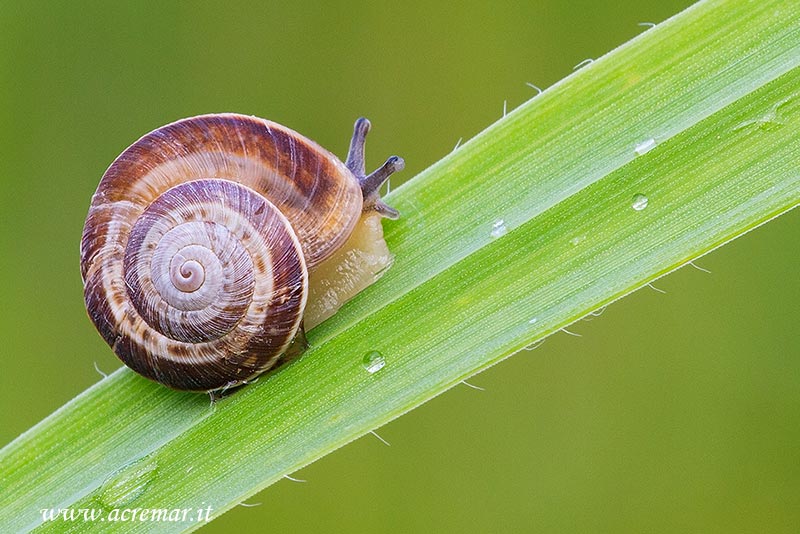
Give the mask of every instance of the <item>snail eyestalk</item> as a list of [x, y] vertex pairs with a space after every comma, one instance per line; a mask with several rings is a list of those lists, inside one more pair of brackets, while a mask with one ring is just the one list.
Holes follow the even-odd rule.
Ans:
[[366, 136], [372, 126], [368, 119], [362, 117], [356, 120], [348, 154], [345, 164], [359, 181], [365, 176], [365, 148]]
[[354, 175], [360, 184], [364, 201], [364, 211], [371, 209], [388, 218], [396, 220], [399, 216], [399, 212], [382, 201], [378, 192], [383, 183], [394, 173], [404, 169], [404, 160], [398, 156], [392, 156], [378, 169], [367, 175], [365, 169], [365, 148], [366, 136], [371, 126], [369, 121], [362, 117], [355, 122], [353, 135], [345, 164]]

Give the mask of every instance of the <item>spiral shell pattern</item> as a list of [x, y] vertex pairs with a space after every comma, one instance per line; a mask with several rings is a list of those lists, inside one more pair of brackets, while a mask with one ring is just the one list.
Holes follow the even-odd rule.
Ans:
[[232, 114], [199, 116], [174, 123], [147, 134], [121, 154], [105, 174], [92, 200], [81, 243], [81, 265], [87, 309], [99, 332], [125, 364], [146, 377], [180, 390], [210, 391], [236, 385], [272, 366], [293, 340], [301, 323], [308, 290], [307, 268], [322, 261], [347, 239], [362, 211], [362, 193], [353, 175], [335, 156], [291, 130], [262, 119]]

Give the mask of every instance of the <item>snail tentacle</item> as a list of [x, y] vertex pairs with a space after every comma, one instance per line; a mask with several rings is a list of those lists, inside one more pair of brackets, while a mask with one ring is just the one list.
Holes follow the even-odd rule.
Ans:
[[403, 159], [396, 155], [388, 158], [384, 164], [367, 176], [359, 179], [364, 199], [365, 209], [371, 208], [376, 210], [383, 216], [391, 219], [395, 219], [399, 218], [399, 212], [382, 201], [379, 194], [379, 189], [393, 173], [403, 170], [405, 164]]
[[405, 164], [403, 159], [396, 155], [389, 157], [383, 165], [368, 175], [366, 174], [365, 155], [365, 149], [366, 137], [371, 127], [370, 121], [362, 117], [356, 120], [348, 154], [345, 164], [357, 179], [361, 189], [364, 202], [364, 210], [375, 210], [383, 216], [390, 219], [395, 219], [399, 218], [399, 212], [382, 201], [379, 194], [379, 189], [393, 173], [403, 170]]
[[371, 128], [371, 124], [369, 120], [363, 117], [361, 117], [356, 120], [348, 154], [345, 164], [359, 181], [366, 173], [365, 168], [365, 150], [366, 136]]

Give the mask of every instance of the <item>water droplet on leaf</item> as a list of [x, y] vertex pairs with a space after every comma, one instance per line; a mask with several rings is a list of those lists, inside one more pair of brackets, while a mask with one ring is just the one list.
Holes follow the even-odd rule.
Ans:
[[120, 508], [132, 502], [143, 493], [154, 478], [157, 472], [157, 463], [149, 457], [145, 457], [126, 466], [116, 473], [110, 476], [102, 485], [98, 499], [104, 505], [110, 508]]
[[641, 211], [645, 209], [648, 205], [649, 200], [648, 197], [642, 194], [637, 194], [634, 198], [631, 207], [636, 211]]
[[654, 138], [650, 138], [646, 140], [639, 143], [635, 145], [634, 149], [637, 155], [642, 155], [648, 152], [654, 148], [657, 144]]
[[507, 230], [505, 222], [501, 219], [494, 222], [490, 234], [492, 238], [498, 238], [506, 234]]
[[378, 351], [373, 350], [366, 353], [363, 358], [363, 367], [368, 373], [373, 374], [381, 370], [386, 364], [385, 360], [382, 354]]

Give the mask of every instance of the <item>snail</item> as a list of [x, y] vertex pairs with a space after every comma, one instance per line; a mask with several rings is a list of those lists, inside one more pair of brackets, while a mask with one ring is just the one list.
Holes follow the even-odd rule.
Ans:
[[97, 330], [125, 365], [143, 376], [177, 390], [214, 392], [243, 384], [278, 363], [291, 348], [304, 344], [304, 330], [324, 320], [353, 295], [377, 279], [392, 260], [382, 236], [381, 217], [397, 218], [399, 214], [379, 197], [379, 188], [393, 172], [403, 169], [403, 160], [394, 155], [370, 175], [365, 174], [364, 145], [371, 123], [363, 118], [357, 120], [345, 163], [312, 141], [275, 122], [237, 114], [211, 114], [184, 119], [151, 131], [125, 150], [106, 170], [93, 197], [81, 238], [81, 270], [86, 308]]

